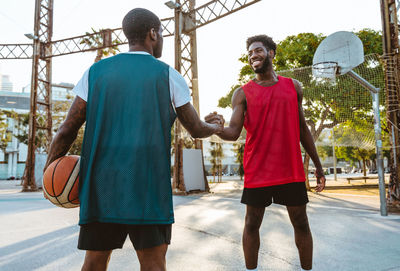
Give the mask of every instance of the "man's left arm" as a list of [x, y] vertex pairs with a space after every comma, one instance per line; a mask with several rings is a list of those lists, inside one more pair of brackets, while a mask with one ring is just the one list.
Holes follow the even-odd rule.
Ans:
[[312, 160], [316, 168], [317, 187], [314, 189], [318, 192], [320, 192], [325, 188], [325, 184], [326, 180], [324, 174], [320, 160], [315, 146], [314, 141], [305, 119], [302, 105], [303, 93], [301, 85], [298, 81], [293, 79], [294, 86], [297, 92], [298, 104], [299, 115], [300, 127], [300, 141], [302, 145]]

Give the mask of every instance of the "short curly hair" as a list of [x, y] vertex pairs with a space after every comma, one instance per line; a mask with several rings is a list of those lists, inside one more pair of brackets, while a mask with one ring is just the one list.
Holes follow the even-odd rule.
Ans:
[[161, 23], [158, 17], [152, 12], [146, 9], [142, 8], [135, 8], [128, 12], [124, 18], [122, 24], [122, 29], [130, 44], [134, 44], [137, 43], [142, 44], [144, 41], [149, 31], [153, 28], [158, 32], [161, 25]]
[[276, 53], [276, 44], [272, 39], [272, 38], [266, 35], [257, 35], [255, 36], [249, 37], [246, 42], [246, 47], [248, 51], [248, 49], [252, 43], [257, 42], [261, 42], [267, 49], [272, 50]]

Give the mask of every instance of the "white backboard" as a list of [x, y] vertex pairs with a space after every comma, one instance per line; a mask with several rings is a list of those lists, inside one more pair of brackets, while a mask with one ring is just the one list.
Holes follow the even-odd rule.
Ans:
[[330, 77], [328, 76], [324, 76], [324, 73], [318, 73], [318, 69], [315, 69], [319, 64], [324, 63], [337, 63], [338, 68], [337, 72], [341, 75], [346, 73], [359, 65], [364, 62], [364, 54], [362, 41], [357, 37], [354, 33], [345, 31], [340, 31], [332, 34], [325, 38], [321, 43], [317, 49], [314, 55], [313, 62], [313, 72], [314, 76], [321, 77]]

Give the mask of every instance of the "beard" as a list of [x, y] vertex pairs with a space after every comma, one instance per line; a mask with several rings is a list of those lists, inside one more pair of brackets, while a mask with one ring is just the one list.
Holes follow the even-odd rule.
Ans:
[[256, 74], [260, 74], [265, 73], [272, 64], [269, 59], [270, 58], [266, 57], [263, 62], [261, 67], [254, 69], [253, 69]]

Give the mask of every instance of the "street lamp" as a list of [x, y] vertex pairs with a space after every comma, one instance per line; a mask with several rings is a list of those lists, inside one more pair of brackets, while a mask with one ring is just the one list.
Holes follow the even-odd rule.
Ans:
[[171, 9], [173, 9], [180, 8], [181, 6], [180, 4], [175, 2], [176, 1], [169, 1], [165, 2], [165, 5]]
[[37, 40], [38, 38], [38, 37], [30, 33], [24, 34], [26, 37], [32, 40]]

